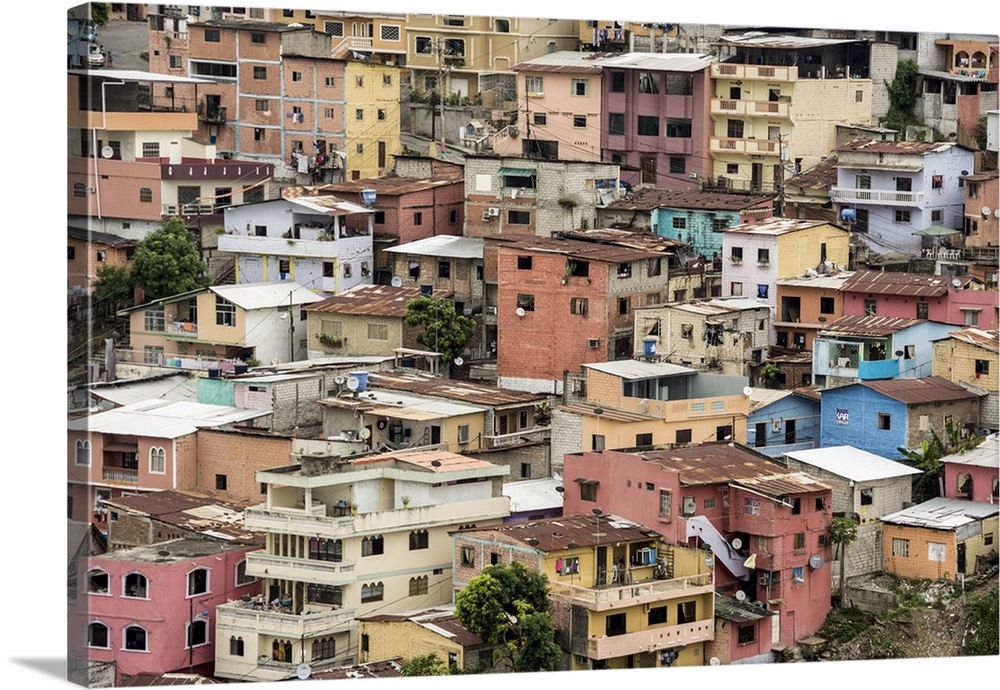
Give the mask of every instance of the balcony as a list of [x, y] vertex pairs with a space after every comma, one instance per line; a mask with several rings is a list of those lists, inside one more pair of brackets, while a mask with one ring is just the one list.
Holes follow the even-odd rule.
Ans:
[[714, 620], [709, 619], [681, 625], [667, 626], [614, 636], [588, 639], [587, 658], [599, 660], [623, 657], [642, 651], [650, 651], [675, 647], [714, 639]]
[[715, 115], [760, 116], [774, 118], [791, 118], [791, 103], [778, 101], [760, 101], [714, 98], [711, 102], [711, 114]]
[[965, 259], [965, 252], [961, 249], [953, 249], [936, 247], [934, 248], [925, 248], [921, 250], [922, 258], [940, 261], [960, 261]]
[[198, 104], [197, 112], [199, 121], [209, 124], [225, 124], [227, 120], [226, 108], [221, 106], [211, 107], [207, 107], [205, 103]]
[[717, 79], [764, 80], [775, 82], [788, 82], [797, 81], [798, 75], [796, 67], [724, 63], [713, 63], [711, 67], [711, 78]]
[[102, 467], [102, 476], [104, 481], [109, 482], [134, 484], [138, 484], [138, 470], [116, 467]]
[[166, 326], [166, 333], [169, 335], [180, 336], [184, 336], [192, 338], [197, 338], [198, 334], [197, 324], [189, 321], [169, 321]]
[[196, 203], [186, 203], [182, 204], [163, 204], [161, 213], [164, 217], [185, 216], [208, 216], [216, 214], [215, 206], [211, 203], [206, 203], [202, 204]]
[[340, 238], [336, 240], [315, 240], [226, 234], [218, 236], [218, 250], [242, 254], [272, 255], [330, 259], [343, 255], [354, 255], [364, 250], [367, 243], [370, 252], [371, 240], [366, 236]]
[[261, 551], [247, 553], [247, 574], [256, 577], [266, 577], [320, 584], [339, 585], [351, 584], [356, 582], [354, 561], [340, 562], [292, 558], [272, 555]]
[[499, 448], [512, 445], [516, 445], [524, 443], [536, 443], [543, 442], [549, 439], [551, 434], [551, 427], [539, 427], [518, 432], [489, 436], [484, 436], [485, 447], [491, 449]]
[[861, 380], [871, 380], [890, 379], [898, 377], [900, 372], [900, 360], [894, 359], [889, 359], [885, 360], [872, 361], [862, 360], [858, 363], [858, 378]]
[[713, 153], [726, 154], [736, 154], [770, 156], [778, 158], [780, 151], [780, 146], [777, 140], [720, 137], [712, 136], [710, 140], [710, 149]]
[[907, 192], [891, 190], [879, 190], [833, 187], [831, 191], [831, 196], [834, 202], [855, 203], [868, 203], [888, 205], [916, 206], [924, 204], [924, 192]]
[[652, 580], [618, 587], [592, 588], [573, 586], [563, 582], [551, 582], [550, 586], [555, 594], [568, 596], [577, 605], [583, 606], [592, 611], [601, 611], [657, 602], [679, 597], [685, 597], [714, 592], [711, 573], [704, 574], [666, 580]]
[[279, 612], [264, 609], [261, 604], [255, 602], [233, 601], [216, 607], [217, 626], [227, 626], [227, 629], [247, 631], [248, 635], [253, 634], [295, 639], [300, 639], [348, 631], [354, 628], [355, 609], [343, 608], [319, 611], [304, 611], [298, 614], [283, 611]]

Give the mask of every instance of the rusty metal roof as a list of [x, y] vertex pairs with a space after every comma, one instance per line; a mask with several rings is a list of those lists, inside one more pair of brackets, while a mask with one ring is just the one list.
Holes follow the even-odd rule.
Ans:
[[667, 190], [648, 187], [636, 190], [622, 199], [617, 200], [607, 205], [606, 209], [619, 210], [652, 210], [658, 208], [671, 208], [698, 209], [708, 211], [726, 210], [737, 211], [755, 207], [774, 200], [774, 195], [748, 194], [738, 194], [689, 190]]
[[828, 221], [820, 220], [808, 220], [784, 218], [767, 218], [755, 222], [722, 228], [719, 232], [736, 234], [781, 235], [817, 227], [825, 226], [845, 232], [847, 231]]
[[370, 387], [404, 391], [497, 408], [509, 405], [520, 405], [537, 404], [548, 399], [547, 395], [505, 389], [478, 382], [444, 378], [418, 372], [394, 371], [392, 372], [370, 372], [368, 382]]
[[610, 263], [620, 263], [655, 257], [664, 256], [665, 252], [646, 249], [638, 249], [610, 244], [555, 237], [519, 237], [498, 245], [498, 250], [505, 250], [523, 252], [556, 253], [577, 259]]
[[838, 319], [824, 328], [819, 333], [820, 338], [827, 335], [840, 336], [847, 335], [861, 337], [884, 337], [927, 321], [922, 319], [868, 315], [846, 315]]
[[[302, 307], [309, 312], [316, 312], [393, 317], [401, 318], [406, 316], [408, 302], [421, 296], [420, 287], [395, 287], [383, 285], [361, 285], [345, 292]], [[452, 294], [438, 291], [435, 296], [448, 296]]]
[[687, 486], [713, 484], [727, 484], [744, 485], [758, 492], [774, 497], [830, 490], [829, 486], [817, 481], [805, 473], [792, 471], [778, 464], [765, 456], [728, 443], [705, 443], [705, 444], [635, 453], [644, 460], [662, 465], [665, 469], [678, 473], [681, 484]]
[[842, 292], [858, 292], [872, 294], [884, 294], [914, 296], [937, 297], [947, 294], [951, 286], [953, 277], [947, 276], [938, 276], [904, 272], [858, 270], [841, 287]]
[[262, 536], [243, 529], [244, 519], [243, 509], [253, 502], [237, 503], [224, 501], [217, 498], [172, 490], [167, 490], [105, 500], [104, 504], [122, 511], [145, 516], [193, 532], [224, 540], [249, 543], [262, 542]]
[[659, 532], [648, 527], [611, 514], [594, 515], [586, 514], [548, 518], [478, 530], [463, 531], [462, 534], [471, 534], [487, 540], [491, 534], [502, 535], [529, 546], [529, 540], [536, 540], [535, 549], [543, 553], [550, 553], [569, 549], [572, 542], [581, 548], [616, 542], [648, 541], [652, 535], [660, 536]]
[[937, 340], [954, 339], [959, 340], [988, 350], [995, 353], [1000, 352], [1000, 330], [993, 330], [985, 331], [974, 328], [966, 328], [961, 330], [952, 332], [945, 337]]
[[358, 466], [391, 462], [401, 462], [419, 467], [424, 470], [437, 473], [496, 467], [493, 463], [475, 459], [445, 450], [404, 451], [404, 450], [348, 459], [353, 465]]
[[952, 142], [899, 141], [862, 139], [856, 139], [848, 143], [840, 146], [835, 150], [842, 151], [877, 153], [920, 155], [925, 155], [929, 153], [940, 152], [959, 145]]
[[464, 177], [440, 176], [418, 179], [391, 175], [382, 177], [354, 180], [334, 183], [308, 188], [315, 194], [329, 194], [350, 200], [360, 200], [361, 190], [374, 189], [377, 195], [396, 196], [460, 184], [464, 184]]
[[820, 163], [787, 179], [785, 183], [786, 188], [798, 188], [803, 191], [807, 189], [819, 191], [825, 191], [836, 185], [838, 176], [837, 161], [837, 155], [831, 155]]
[[159, 673], [141, 672], [134, 675], [123, 674], [120, 682], [116, 687], [151, 687], [185, 685], [221, 684], [223, 682], [199, 674], [189, 673]]
[[570, 239], [609, 244], [622, 247], [659, 252], [668, 252], [680, 246], [684, 246], [683, 242], [664, 237], [654, 233], [622, 229], [602, 228], [600, 229], [574, 230], [557, 232], [552, 235]]
[[938, 376], [916, 379], [894, 379], [875, 381], [867, 381], [852, 385], [861, 385], [905, 404], [937, 403], [961, 400], [977, 399], [979, 396], [958, 384]]
[[316, 680], [334, 680], [360, 678], [381, 678], [400, 677], [403, 660], [400, 656], [392, 659], [369, 662], [355, 665], [315, 671], [311, 674], [310, 678]]
[[594, 52], [572, 51], [555, 51], [519, 63], [513, 66], [512, 70], [516, 72], [538, 72], [572, 74], [601, 74], [603, 70], [599, 64], [595, 64], [595, 59], [600, 56]]
[[411, 623], [450, 640], [464, 647], [478, 646], [483, 644], [482, 637], [468, 630], [454, 614], [454, 606], [440, 606], [419, 611], [415, 611], [393, 614], [378, 614], [358, 617], [358, 621], [389, 623]]
[[[587, 402], [578, 402], [557, 407], [556, 409], [570, 413], [584, 416], [595, 417], [599, 417], [617, 422], [635, 422], [655, 420], [660, 419], [654, 416]], [[595, 411], [599, 409], [603, 411], [598, 415]]]

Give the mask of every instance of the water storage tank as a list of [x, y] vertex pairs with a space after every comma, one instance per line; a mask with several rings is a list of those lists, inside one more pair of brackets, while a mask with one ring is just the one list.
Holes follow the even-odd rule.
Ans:
[[840, 210], [840, 220], [844, 222], [856, 222], [856, 210], [852, 208], [845, 208]]
[[349, 377], [355, 377], [358, 381], [358, 386], [356, 390], [358, 392], [362, 392], [367, 389], [368, 371], [354, 371], [349, 373]]
[[643, 340], [643, 355], [649, 357], [655, 356], [656, 352], [656, 344], [657, 338], [654, 336], [646, 336]]
[[376, 198], [376, 189], [362, 189], [361, 192], [362, 200], [365, 205], [374, 205]]

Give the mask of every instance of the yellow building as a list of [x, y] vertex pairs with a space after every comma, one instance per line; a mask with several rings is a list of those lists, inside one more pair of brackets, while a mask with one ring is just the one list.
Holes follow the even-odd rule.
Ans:
[[351, 60], [346, 63], [345, 76], [345, 96], [348, 103], [346, 117], [347, 145], [345, 169], [345, 179], [357, 179], [381, 176], [392, 166], [392, 157], [403, 152], [400, 137], [400, 69], [392, 65]]
[[605, 52], [690, 52], [686, 50], [675, 50], [680, 47], [677, 37], [679, 32], [676, 24], [663, 24], [610, 20], [577, 20], [577, 36], [581, 49], [598, 50]]
[[406, 613], [372, 615], [359, 619], [360, 648], [359, 659], [360, 663], [398, 658], [405, 664], [414, 658], [430, 654], [437, 656], [449, 669], [473, 673], [497, 672], [503, 668], [494, 666], [493, 657], [494, 645], [485, 644], [479, 636], [471, 632], [453, 615], [453, 605]]
[[315, 29], [331, 37], [333, 41], [332, 52], [334, 58], [344, 57], [349, 53], [356, 53], [370, 56], [372, 61], [384, 64], [391, 64], [402, 67], [406, 62], [407, 35], [406, 15], [402, 14], [370, 13], [351, 11], [314, 10], [315, 15], [313, 19]]
[[974, 328], [967, 328], [950, 333], [947, 337], [934, 341], [933, 375], [943, 377], [955, 383], [971, 385], [986, 391], [986, 395], [980, 398], [980, 425], [993, 431], [999, 428], [998, 410], [1000, 406], [1000, 362], [997, 357], [1000, 352], [1000, 334], [997, 330], [985, 331]]
[[453, 582], [457, 591], [489, 565], [519, 563], [548, 577], [550, 606], [558, 644], [565, 654], [559, 670], [612, 669], [704, 665], [704, 644], [714, 639], [713, 557], [704, 551], [662, 544], [659, 533], [611, 514], [564, 516], [454, 534]]

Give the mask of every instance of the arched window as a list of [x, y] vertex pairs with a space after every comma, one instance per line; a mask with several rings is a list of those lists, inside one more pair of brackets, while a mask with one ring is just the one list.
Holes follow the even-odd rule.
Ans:
[[246, 560], [243, 560], [237, 565], [235, 583], [238, 586], [252, 583], [257, 579], [253, 576], [247, 575], [246, 570]]
[[378, 582], [362, 585], [361, 598], [361, 603], [380, 601], [383, 599], [384, 587], [382, 582]]
[[147, 578], [139, 573], [129, 573], [124, 577], [123, 590], [123, 596], [134, 598], [148, 598], [147, 582]]
[[425, 595], [428, 591], [428, 576], [426, 575], [410, 578], [409, 583], [409, 596]]
[[188, 573], [188, 578], [187, 595], [190, 596], [207, 593], [209, 590], [209, 571], [205, 568], [199, 568]]
[[100, 569], [93, 569], [88, 571], [87, 586], [87, 591], [92, 594], [101, 594], [106, 595], [110, 594], [108, 573]]
[[75, 446], [75, 464], [82, 466], [90, 466], [91, 462], [91, 444], [89, 440], [77, 440]]
[[147, 631], [138, 625], [128, 626], [124, 631], [124, 649], [132, 651], [148, 651], [148, 646]]
[[428, 530], [416, 530], [409, 533], [409, 550], [417, 550], [429, 548]]
[[244, 656], [244, 642], [242, 637], [231, 636], [230, 641], [230, 656]]
[[343, 548], [341, 540], [333, 540], [318, 538], [310, 538], [309, 560], [321, 560], [337, 562], [341, 562], [343, 557]]
[[384, 553], [384, 538], [380, 535], [373, 537], [365, 537], [362, 541], [362, 556], [380, 555]]
[[980, 51], [976, 51], [972, 56], [971, 61], [971, 66], [978, 69], [985, 68], [986, 64], [986, 57], [984, 53]]
[[105, 624], [98, 622], [93, 622], [88, 625], [87, 636], [87, 643], [88, 647], [105, 649], [109, 648], [109, 629]]
[[292, 660], [292, 645], [290, 641], [286, 640], [274, 640], [272, 644], [272, 660], [282, 662], [290, 663]]
[[208, 622], [203, 619], [198, 619], [188, 623], [187, 634], [187, 647], [194, 647], [208, 644]]
[[963, 51], [958, 51], [955, 55], [955, 67], [969, 67], [969, 57], [967, 52]]
[[161, 447], [151, 447], [149, 451], [149, 473], [165, 474], [165, 449]]
[[973, 479], [971, 474], [965, 473], [958, 473], [956, 478], [957, 492], [960, 494], [971, 496], [973, 488]]
[[140, 202], [145, 203], [151, 203], [153, 197], [151, 188], [146, 187], [142, 187], [139, 191], [139, 198]]
[[73, 192], [75, 197], [86, 197], [86, 186], [83, 182], [78, 182], [73, 184]]
[[335, 639], [331, 637], [315, 640], [312, 644], [312, 661], [334, 658], [336, 651]]

